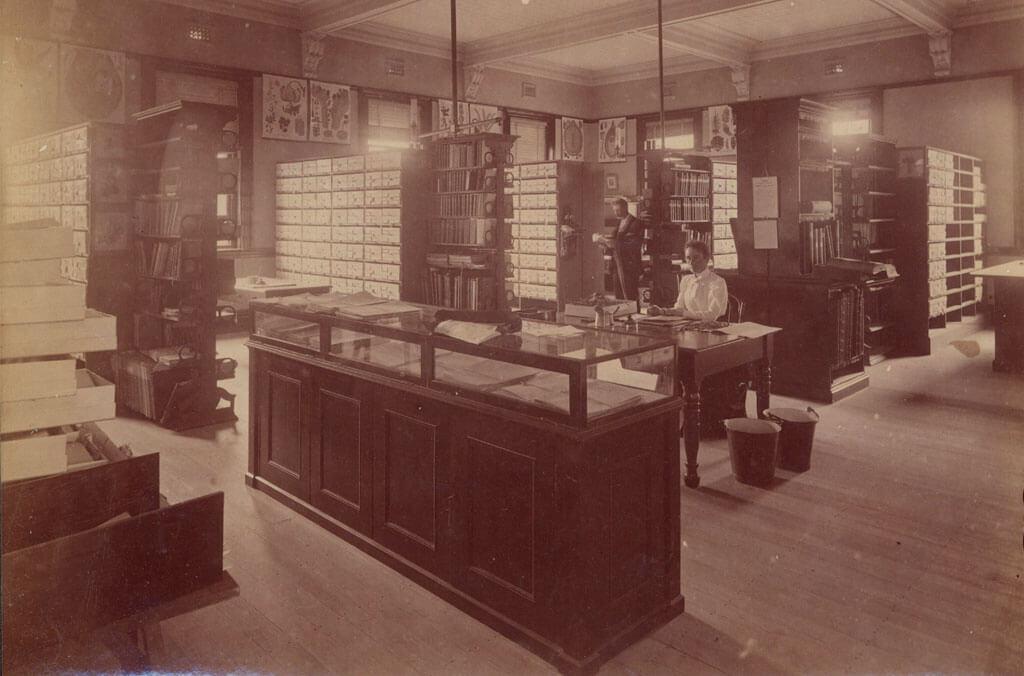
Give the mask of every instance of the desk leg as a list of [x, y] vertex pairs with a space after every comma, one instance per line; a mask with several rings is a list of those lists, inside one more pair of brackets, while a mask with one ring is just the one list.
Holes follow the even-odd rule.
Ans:
[[759, 364], [756, 382], [757, 382], [756, 393], [757, 417], [762, 418], [766, 409], [770, 407], [770, 393], [772, 374], [771, 366], [769, 361], [764, 360]]
[[700, 478], [697, 471], [698, 467], [697, 461], [700, 437], [700, 426], [701, 406], [700, 381], [684, 385], [684, 418], [682, 434], [684, 441], [684, 446], [686, 457], [686, 474], [684, 480], [686, 486], [690, 488], [697, 488], [700, 484]]

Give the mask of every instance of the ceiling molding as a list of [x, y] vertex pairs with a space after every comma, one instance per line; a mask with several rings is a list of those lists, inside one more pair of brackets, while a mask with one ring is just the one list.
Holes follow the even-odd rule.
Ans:
[[[680, 23], [663, 28], [663, 42], [666, 48], [732, 67], [748, 65], [750, 61], [750, 53], [755, 44], [752, 40], [737, 39], [730, 36], [722, 39], [712, 31], [706, 30], [703, 26], [699, 28]], [[654, 44], [658, 44], [657, 32], [637, 32], [628, 34]]]
[[[451, 52], [451, 43], [449, 39], [437, 37], [422, 33], [403, 30], [372, 22], [367, 22], [358, 26], [331, 33], [332, 37], [345, 39], [389, 48], [402, 51], [450, 60]], [[465, 60], [465, 47], [459, 46], [459, 60]]]
[[348, 0], [341, 2], [334, 0], [314, 0], [301, 6], [302, 30], [330, 33], [366, 23], [384, 14], [415, 4], [419, 0]]
[[986, 2], [979, 2], [968, 5], [959, 13], [955, 21], [955, 27], [971, 26], [981, 24], [1024, 19], [1024, 3], [1019, 0], [990, 0]]
[[871, 43], [924, 34], [921, 29], [897, 17], [861, 24], [854, 26], [832, 29], [774, 40], [761, 43], [752, 53], [752, 61], [762, 61]]
[[594, 71], [584, 68], [580, 68], [547, 62], [531, 57], [525, 57], [512, 61], [507, 61], [487, 67], [495, 70], [536, 77], [585, 86], [591, 86], [595, 85]]
[[295, 29], [302, 29], [302, 24], [299, 6], [289, 3], [272, 0], [145, 0], [149, 2], [159, 2], [188, 8], [210, 13], [225, 15], [247, 20]]
[[[622, 34], [658, 27], [658, 13], [653, 3], [630, 2], [601, 10], [583, 13], [568, 22], [552, 22], [524, 30], [509, 32], [474, 41], [467, 45], [466, 56], [469, 65], [489, 64], [564, 48]], [[776, 0], [667, 0], [663, 7], [664, 23], [667, 25], [770, 3]]]
[[[590, 81], [591, 86], [601, 86], [658, 77], [658, 66], [657, 61], [643, 63], [603, 70], [593, 74]], [[664, 74], [666, 78], [677, 75], [723, 68], [720, 64], [690, 56], [677, 57], [665, 59]]]
[[931, 35], [951, 33], [953, 25], [952, 18], [945, 11], [930, 0], [872, 0], [877, 4], [905, 19]]

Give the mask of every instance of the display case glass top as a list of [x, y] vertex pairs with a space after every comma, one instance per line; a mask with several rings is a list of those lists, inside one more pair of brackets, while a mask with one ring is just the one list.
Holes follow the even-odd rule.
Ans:
[[331, 294], [273, 298], [253, 302], [253, 344], [268, 343], [342, 365], [412, 382], [425, 387], [580, 426], [602, 417], [631, 412], [672, 398], [676, 394], [675, 343], [670, 337], [618, 332], [537, 321], [523, 321], [517, 330], [499, 333], [478, 344], [435, 332], [439, 307], [383, 300], [367, 294]]

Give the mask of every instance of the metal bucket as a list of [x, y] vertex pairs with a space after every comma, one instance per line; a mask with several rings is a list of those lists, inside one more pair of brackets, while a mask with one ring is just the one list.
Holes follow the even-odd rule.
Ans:
[[779, 441], [778, 468], [796, 472], [804, 472], [809, 470], [815, 427], [820, 418], [812, 408], [809, 407], [805, 410], [790, 408], [767, 408], [763, 413], [766, 418], [777, 423], [781, 426]]
[[764, 486], [770, 484], [775, 474], [780, 426], [772, 421], [745, 418], [734, 418], [724, 421], [729, 442], [731, 463], [735, 478], [742, 483], [758, 486]]

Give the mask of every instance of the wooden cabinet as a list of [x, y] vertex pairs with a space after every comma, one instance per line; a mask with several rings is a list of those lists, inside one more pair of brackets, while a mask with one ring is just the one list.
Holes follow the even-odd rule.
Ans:
[[309, 445], [307, 437], [310, 427], [308, 419], [312, 401], [312, 385], [309, 379], [309, 368], [275, 356], [267, 356], [253, 362], [253, 376], [256, 383], [258, 442], [260, 471], [269, 480], [296, 497], [305, 500], [309, 499]]

